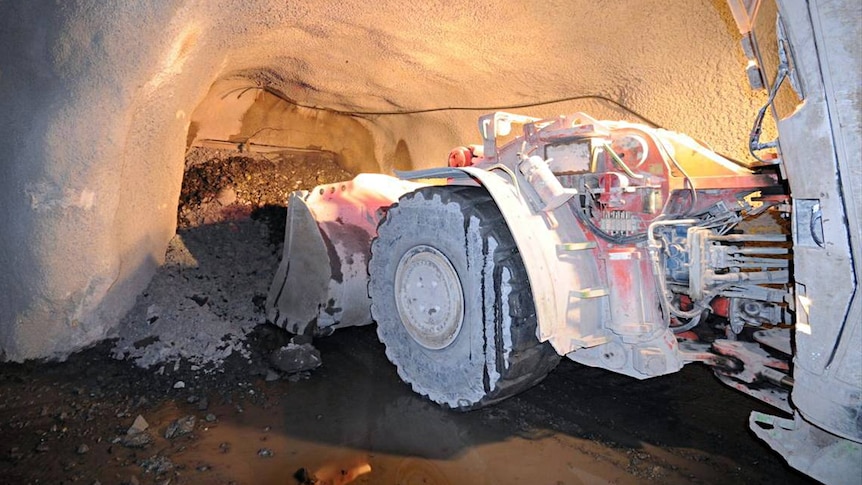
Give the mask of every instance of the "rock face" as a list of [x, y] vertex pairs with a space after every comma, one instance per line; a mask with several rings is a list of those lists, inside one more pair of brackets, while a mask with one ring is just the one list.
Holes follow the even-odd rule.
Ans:
[[[449, 2], [385, 2], [370, 10], [366, 1], [350, 0], [326, 6], [269, 0], [196, 2], [173, 0], [162, 2], [122, 2], [80, 3], [5, 2], [0, 27], [0, 104], [0, 129], [8, 143], [0, 158], [0, 358], [15, 361], [39, 357], [60, 357], [107, 336], [160, 265], [176, 226], [176, 211], [187, 145], [217, 139], [329, 150], [350, 172], [443, 165], [450, 146], [477, 141], [474, 112], [451, 111], [403, 116], [354, 116], [296, 106], [317, 106], [346, 111], [394, 111], [449, 106], [501, 106], [591, 94], [608, 96], [667, 126], [711, 143], [718, 150], [745, 159], [744, 140], [760, 98], [749, 96], [736, 30], [724, 2], [676, 0], [671, 2], [548, 1], [530, 4], [483, 5], [469, 0]], [[637, 118], [597, 100], [582, 100], [523, 110], [538, 117], [583, 110], [603, 118]]]

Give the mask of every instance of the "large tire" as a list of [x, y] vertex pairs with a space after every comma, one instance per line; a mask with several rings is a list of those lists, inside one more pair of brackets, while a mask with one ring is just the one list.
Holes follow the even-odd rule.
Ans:
[[534, 302], [524, 266], [510, 232], [497, 206], [484, 189], [473, 187], [425, 187], [402, 197], [388, 212], [372, 245], [369, 292], [372, 300], [372, 315], [376, 322], [379, 339], [385, 344], [387, 358], [396, 365], [400, 377], [417, 392], [446, 407], [462, 410], [476, 409], [505, 399], [540, 382], [559, 363], [559, 357], [549, 344], [539, 342], [536, 335], [537, 325]]

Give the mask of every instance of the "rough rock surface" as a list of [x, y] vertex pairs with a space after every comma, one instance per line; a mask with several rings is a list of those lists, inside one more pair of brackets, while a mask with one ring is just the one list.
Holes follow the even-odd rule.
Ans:
[[[293, 190], [307, 190], [316, 185], [351, 179], [354, 175], [337, 164], [334, 154], [326, 152], [293, 153], [286, 151], [259, 154], [194, 147], [186, 156], [186, 170], [183, 180], [178, 211], [178, 227], [185, 229], [202, 225], [248, 218], [254, 212], [266, 208], [276, 208], [284, 205]], [[274, 239], [274, 245], [282, 242]]]

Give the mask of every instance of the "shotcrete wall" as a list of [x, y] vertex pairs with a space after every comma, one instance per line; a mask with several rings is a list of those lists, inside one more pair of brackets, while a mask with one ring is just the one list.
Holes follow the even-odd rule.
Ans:
[[[346, 110], [405, 110], [447, 106], [493, 106], [541, 101], [583, 94], [600, 94], [613, 98], [665, 125], [711, 143], [715, 149], [743, 159], [748, 127], [761, 98], [748, 92], [736, 30], [725, 3], [715, 0], [484, 2], [366, 2], [184, 1], [157, 2], [0, 2], [0, 124], [6, 145], [0, 170], [0, 356], [11, 360], [60, 355], [107, 337], [162, 260], [167, 241], [173, 235], [186, 146], [192, 136], [191, 118], [218, 80], [246, 80], [249, 86], [265, 84], [297, 103]], [[332, 132], [333, 139], [363, 132], [361, 169], [419, 168], [442, 164], [451, 146], [477, 140], [474, 112], [447, 111], [424, 115], [351, 117], [331, 123], [363, 129]], [[575, 101], [519, 111], [541, 117], [582, 110], [601, 117], [635, 119], [598, 101]], [[247, 111], [237, 115], [266, 119], [293, 109], [274, 102], [271, 113]], [[221, 116], [217, 102], [207, 107], [213, 118]], [[307, 111], [290, 123], [320, 117]]]

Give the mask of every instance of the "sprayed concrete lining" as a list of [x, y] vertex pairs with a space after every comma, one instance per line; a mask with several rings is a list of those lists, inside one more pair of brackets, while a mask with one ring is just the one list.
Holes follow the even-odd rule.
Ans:
[[[0, 126], [8, 144], [0, 164], [0, 356], [7, 360], [62, 356], [110, 335], [163, 260], [168, 241], [174, 235], [185, 148], [209, 125], [217, 135], [241, 139], [249, 125], [276, 124], [282, 131], [265, 134], [261, 142], [330, 146], [346, 154], [350, 169], [389, 171], [394, 168], [421, 168], [443, 164], [450, 147], [476, 140], [476, 112], [448, 111], [420, 115], [348, 117], [304, 110], [255, 95], [247, 110], [206, 101], [214, 86], [227, 81], [268, 86], [297, 103], [353, 111], [394, 111], [449, 106], [493, 106], [534, 102], [586, 94], [601, 94], [621, 102], [669, 128], [686, 132], [731, 156], [746, 158], [745, 142], [751, 119], [762, 99], [748, 90], [738, 33], [726, 5], [720, 1], [550, 1], [534, 3], [424, 2], [382, 2], [369, 9], [367, 2], [349, 0], [318, 5], [260, 0], [243, 2], [174, 0], [165, 2], [71, 3], [5, 2], [0, 23], [0, 104]], [[635, 118], [600, 101], [583, 100], [519, 111], [537, 117], [584, 110], [602, 118]], [[213, 120], [238, 116], [237, 123], [222, 125]], [[278, 137], [289, 127], [294, 138]], [[301, 133], [316, 123], [312, 136]]]

